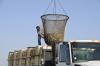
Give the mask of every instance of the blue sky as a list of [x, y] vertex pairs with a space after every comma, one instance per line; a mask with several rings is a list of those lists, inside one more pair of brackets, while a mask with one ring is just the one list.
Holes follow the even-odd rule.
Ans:
[[[7, 66], [7, 56], [9, 51], [13, 51], [19, 49], [24, 48], [29, 46], [33, 46], [37, 45], [37, 36], [35, 27], [41, 23], [41, 19], [40, 17], [43, 13], [47, 6], [50, 1], [51, 0], [0, 0], [0, 66]], [[68, 21], [65, 32], [65, 40], [69, 40], [84, 39], [90, 39], [95, 40], [93, 39], [99, 40], [100, 38], [100, 5], [100, 0], [60, 0], [70, 19]], [[51, 7], [48, 12], [48, 13], [52, 13], [52, 7]], [[59, 7], [58, 10], [60, 9]]]

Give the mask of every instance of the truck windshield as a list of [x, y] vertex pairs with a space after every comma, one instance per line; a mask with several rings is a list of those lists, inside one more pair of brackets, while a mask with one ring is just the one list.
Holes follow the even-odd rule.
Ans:
[[87, 61], [100, 60], [100, 43], [98, 43], [90, 42], [92, 43], [88, 42], [76, 42], [72, 43], [72, 54], [73, 62], [80, 62]]

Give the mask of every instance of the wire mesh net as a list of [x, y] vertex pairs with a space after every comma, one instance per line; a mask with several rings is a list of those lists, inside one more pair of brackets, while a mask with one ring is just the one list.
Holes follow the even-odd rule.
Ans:
[[65, 15], [59, 14], [45, 14], [47, 15], [42, 15], [41, 17], [43, 25], [44, 31], [44, 37], [45, 41], [47, 44], [51, 44], [51, 42], [57, 42], [65, 40], [64, 39], [64, 32], [67, 21], [69, 17]]

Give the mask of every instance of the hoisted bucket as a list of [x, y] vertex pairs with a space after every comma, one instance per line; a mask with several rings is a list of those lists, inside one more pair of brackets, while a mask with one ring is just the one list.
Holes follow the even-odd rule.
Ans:
[[60, 14], [45, 14], [47, 15], [42, 15], [41, 17], [43, 25], [44, 31], [44, 37], [45, 41], [49, 46], [51, 43], [52, 42], [59, 42], [64, 40], [64, 34], [65, 28], [67, 21], [69, 18], [68, 16]]

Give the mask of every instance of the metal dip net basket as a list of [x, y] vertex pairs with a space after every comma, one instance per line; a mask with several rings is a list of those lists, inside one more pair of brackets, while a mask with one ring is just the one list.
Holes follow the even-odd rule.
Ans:
[[64, 34], [65, 28], [67, 21], [69, 18], [68, 16], [60, 14], [45, 14], [47, 15], [42, 15], [41, 17], [43, 25], [44, 31], [44, 38], [46, 43], [49, 44], [53, 44], [50, 42], [59, 42], [64, 40]]

